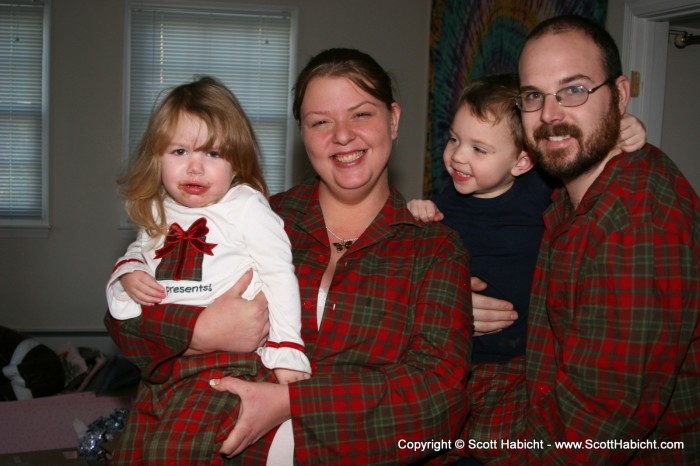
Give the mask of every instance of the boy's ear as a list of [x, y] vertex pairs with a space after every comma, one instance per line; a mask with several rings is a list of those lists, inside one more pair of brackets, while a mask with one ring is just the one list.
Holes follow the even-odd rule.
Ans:
[[517, 177], [526, 173], [532, 169], [535, 165], [533, 161], [529, 155], [526, 151], [521, 151], [517, 158], [517, 160], [511, 171], [512, 176]]

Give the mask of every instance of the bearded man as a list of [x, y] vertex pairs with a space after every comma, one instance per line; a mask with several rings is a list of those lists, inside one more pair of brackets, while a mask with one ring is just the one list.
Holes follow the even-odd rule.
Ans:
[[[545, 232], [536, 268], [529, 318], [526, 357], [529, 407], [516, 440], [542, 441], [541, 448], [505, 450], [501, 464], [690, 464], [700, 459], [700, 199], [670, 159], [651, 144], [628, 154], [615, 147], [621, 117], [630, 97], [630, 83], [622, 73], [619, 53], [610, 35], [598, 25], [576, 16], [551, 18], [538, 26], [529, 36], [519, 59], [520, 94], [517, 101], [529, 150], [543, 168], [562, 182], [545, 214]], [[567, 446], [555, 442], [581, 442]]]

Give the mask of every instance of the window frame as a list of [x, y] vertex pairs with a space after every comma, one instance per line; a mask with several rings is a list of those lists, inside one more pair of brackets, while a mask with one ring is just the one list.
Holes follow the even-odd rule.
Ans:
[[[41, 0], [43, 13], [42, 18], [42, 27], [41, 76], [41, 143], [40, 166], [41, 178], [40, 182], [41, 196], [41, 205], [38, 218], [14, 218], [0, 214], [0, 237], [15, 236], [38, 236], [43, 237], [47, 236], [50, 229], [49, 210], [49, 149], [50, 119], [49, 97], [50, 79], [49, 69], [50, 61], [51, 14], [51, 0]], [[35, 1], [9, 0], [3, 3], [10, 5], [35, 4]]]

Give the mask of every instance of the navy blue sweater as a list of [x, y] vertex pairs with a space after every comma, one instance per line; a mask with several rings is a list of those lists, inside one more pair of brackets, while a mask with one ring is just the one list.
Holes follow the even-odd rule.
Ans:
[[471, 275], [480, 278], [489, 285], [483, 294], [512, 302], [520, 317], [514, 324], [500, 332], [474, 338], [472, 361], [477, 362], [504, 362], [525, 353], [527, 321], [531, 285], [544, 226], [542, 216], [545, 208], [549, 205], [552, 187], [546, 182], [536, 168], [515, 179], [514, 185], [505, 193], [495, 198], [482, 198], [459, 194], [451, 184], [433, 200], [445, 216], [443, 223], [458, 232], [471, 256], [470, 269]]

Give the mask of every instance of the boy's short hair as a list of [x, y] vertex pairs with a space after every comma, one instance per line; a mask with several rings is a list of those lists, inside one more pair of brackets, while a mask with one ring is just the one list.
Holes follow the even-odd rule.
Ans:
[[458, 108], [468, 106], [474, 115], [480, 120], [497, 124], [504, 120], [509, 125], [514, 142], [519, 151], [524, 150], [523, 133], [520, 112], [515, 103], [519, 90], [517, 77], [513, 74], [499, 74], [479, 78], [471, 82], [463, 91], [459, 99]]

